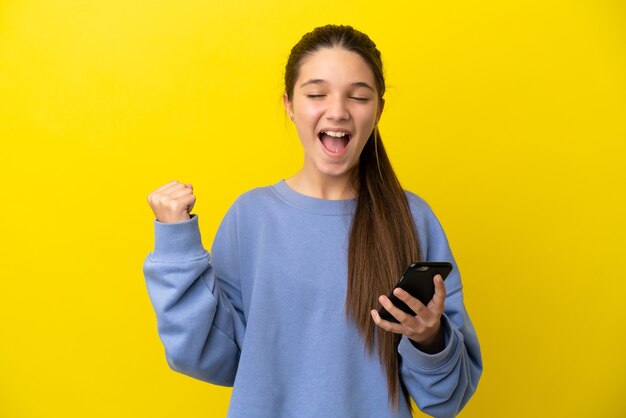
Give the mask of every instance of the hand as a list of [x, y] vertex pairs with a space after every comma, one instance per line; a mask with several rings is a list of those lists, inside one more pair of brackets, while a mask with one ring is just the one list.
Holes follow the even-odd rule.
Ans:
[[435, 292], [433, 298], [426, 306], [420, 301], [402, 289], [396, 288], [393, 293], [417, 314], [414, 316], [406, 313], [398, 308], [384, 295], [379, 296], [379, 301], [388, 312], [400, 322], [398, 324], [381, 319], [376, 309], [371, 311], [372, 317], [377, 326], [387, 331], [404, 335], [411, 339], [420, 350], [433, 354], [440, 351], [444, 348], [444, 337], [441, 325], [441, 316], [444, 310], [446, 291], [442, 278], [439, 274], [434, 277]]
[[185, 221], [190, 219], [190, 213], [195, 203], [196, 198], [193, 194], [193, 186], [190, 184], [181, 183], [176, 180], [173, 180], [150, 193], [148, 196], [148, 203], [156, 217], [157, 221], [165, 223], [173, 223]]

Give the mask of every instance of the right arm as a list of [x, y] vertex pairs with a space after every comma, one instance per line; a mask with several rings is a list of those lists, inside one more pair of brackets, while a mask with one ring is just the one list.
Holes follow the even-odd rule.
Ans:
[[[185, 220], [170, 218], [171, 222], [160, 222], [166, 217], [158, 213], [159, 204], [156, 200], [167, 201], [153, 196], [151, 204], [158, 218], [154, 220], [155, 234], [155, 250], [147, 255], [143, 266], [143, 270], [150, 299], [156, 314], [158, 332], [165, 349], [167, 362], [173, 370], [204, 381], [226, 386], [232, 386], [236, 373], [245, 327], [242, 311], [242, 305], [238, 282], [238, 267], [236, 245], [236, 226], [234, 216], [227, 215], [217, 233], [212, 253], [217, 254], [229, 269], [218, 277], [210, 255], [202, 245], [197, 215], [188, 215], [193, 204], [184, 206], [189, 219]], [[191, 188], [176, 182], [177, 192], [170, 189], [169, 196], [178, 195], [177, 201], [184, 200], [182, 187]]]

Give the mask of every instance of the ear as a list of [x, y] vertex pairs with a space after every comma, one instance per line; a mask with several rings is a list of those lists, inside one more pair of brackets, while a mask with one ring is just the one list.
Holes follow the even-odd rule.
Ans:
[[379, 106], [377, 115], [376, 119], [376, 123], [377, 125], [380, 119], [381, 118], [385, 103], [385, 100], [381, 98], [379, 101]]
[[285, 109], [285, 110], [290, 118], [293, 118], [293, 108], [292, 103], [291, 103], [287, 94], [288, 93], [284, 93], [283, 96], [283, 102]]

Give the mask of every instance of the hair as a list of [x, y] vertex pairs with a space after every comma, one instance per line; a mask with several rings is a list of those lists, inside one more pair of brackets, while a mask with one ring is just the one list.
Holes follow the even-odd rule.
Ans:
[[[397, 410], [399, 403], [399, 390], [403, 392], [408, 408], [412, 409], [408, 393], [399, 376], [399, 360], [397, 348], [402, 335], [390, 332], [377, 332], [370, 313], [371, 308], [378, 304], [377, 297], [388, 292], [396, 283], [405, 267], [414, 261], [420, 261], [420, 248], [417, 234], [406, 195], [393, 169], [382, 142], [377, 126], [375, 126], [366, 143], [359, 159], [358, 167], [352, 175], [353, 188], [357, 193], [357, 203], [350, 230], [348, 249], [348, 280], [346, 302], [346, 313], [349, 319], [353, 320], [364, 339], [365, 349], [370, 355], [376, 349], [381, 365], [386, 373], [389, 401]], [[305, 34], [292, 49], [286, 66], [285, 77], [285, 92], [291, 101], [303, 59], [324, 48], [339, 47], [359, 54], [369, 66], [374, 76], [379, 103], [384, 103], [385, 84], [381, 55], [374, 42], [365, 34], [345, 25], [325, 25]]]

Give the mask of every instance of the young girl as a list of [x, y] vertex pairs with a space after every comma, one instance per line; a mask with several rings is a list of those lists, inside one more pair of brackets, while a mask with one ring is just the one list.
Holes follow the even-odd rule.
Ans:
[[[411, 417], [411, 397], [422, 411], [437, 417], [455, 416], [475, 392], [483, 367], [478, 340], [463, 303], [461, 278], [442, 227], [425, 200], [401, 188], [387, 157], [377, 126], [383, 110], [385, 86], [380, 53], [368, 36], [348, 26], [327, 25], [306, 34], [292, 50], [286, 67], [284, 103], [304, 148], [303, 168], [291, 177], [270, 186], [257, 188], [241, 195], [228, 210], [218, 230], [210, 254], [204, 249], [199, 230], [199, 215], [190, 213], [195, 203], [192, 186], [174, 180], [152, 192], [147, 199], [155, 215], [155, 248], [145, 259], [144, 272], [169, 366], [174, 370], [214, 384], [233, 386], [228, 417]], [[434, 278], [435, 295], [427, 306], [400, 289], [394, 294], [412, 308], [414, 316], [397, 309], [386, 296], [410, 262], [420, 260], [449, 261], [454, 267], [445, 284], [439, 275]], [[382, 304], [400, 323], [382, 320], [376, 311]]]

